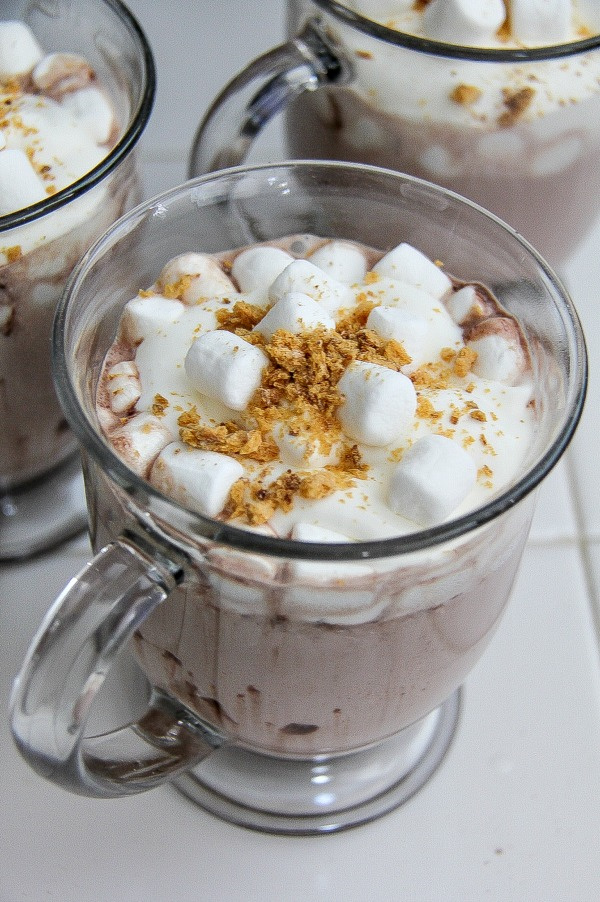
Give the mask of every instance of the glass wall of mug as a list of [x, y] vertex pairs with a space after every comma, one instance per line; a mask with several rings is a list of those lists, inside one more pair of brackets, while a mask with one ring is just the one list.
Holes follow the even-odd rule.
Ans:
[[[300, 162], [222, 171], [167, 192], [125, 217], [85, 255], [57, 312], [54, 336], [55, 373], [61, 404], [82, 446], [95, 559], [65, 591], [46, 621], [15, 684], [11, 724], [20, 749], [35, 769], [69, 788], [99, 796], [129, 793], [173, 778], [185, 794], [219, 816], [260, 829], [290, 833], [325, 833], [372, 819], [397, 806], [422, 785], [442, 759], [456, 725], [459, 686], [492, 637], [508, 599], [527, 536], [538, 484], [560, 458], [579, 420], [586, 384], [585, 347], [575, 312], [560, 283], [534, 251], [502, 223], [474, 205], [435, 186], [393, 172], [350, 164]], [[135, 474], [103, 435], [96, 387], [125, 303], [155, 281], [162, 267], [176, 255], [191, 251], [218, 254], [251, 244], [307, 234], [353, 241], [385, 251], [406, 240], [444, 265], [457, 279], [485, 281], [522, 327], [530, 349], [537, 421], [531, 448], [514, 481], [480, 509], [446, 523], [395, 538], [337, 544], [294, 541], [206, 517], [182, 507]], [[135, 726], [108, 737], [84, 739], [86, 715], [117, 650], [129, 644], [154, 690], [151, 708]]]
[[403, 3], [332, 2], [328, 0], [287, 0], [287, 43], [257, 60], [231, 82], [209, 110], [191, 153], [190, 175], [240, 161], [261, 126], [285, 106], [285, 134], [290, 158], [350, 160], [388, 167], [427, 179], [465, 196], [493, 211], [526, 237], [555, 266], [563, 263], [588, 233], [600, 210], [600, 12], [595, 4], [578, 4], [581, 21], [574, 22], [568, 39], [554, 46], [524, 46], [504, 23], [499, 35], [470, 35], [467, 27], [464, 38], [482, 46], [456, 44], [456, 21], [447, 38], [443, 28], [435, 30], [436, 40], [426, 36], [421, 19], [425, 5]]
[[[134, 149], [150, 115], [155, 89], [154, 63], [146, 38], [125, 6], [117, 0], [59, 0], [50, 4], [8, 0], [2, 5], [2, 27], [12, 28], [24, 22], [33, 32], [33, 41], [19, 31], [15, 46], [23, 46], [23, 74], [4, 73], [2, 88], [6, 117], [0, 126], [6, 147], [0, 151], [4, 180], [11, 178], [6, 148], [19, 147], [12, 154], [28, 153], [33, 165], [27, 179], [40, 181], [42, 198], [28, 196], [24, 174], [20, 173], [23, 198], [15, 187], [10, 199], [17, 206], [0, 217], [0, 433], [0, 493], [22, 491], [54, 472], [76, 453], [77, 443], [65, 420], [53, 388], [50, 363], [51, 326], [55, 308], [69, 274], [82, 254], [111, 223], [141, 199], [141, 188]], [[97, 145], [91, 170], [55, 191], [43, 167], [37, 166], [37, 152], [45, 137], [56, 149], [57, 157], [88, 153], [88, 144]], [[35, 113], [36, 100], [42, 98], [43, 112]], [[18, 118], [7, 115], [16, 108]], [[45, 132], [45, 113], [50, 124]]]

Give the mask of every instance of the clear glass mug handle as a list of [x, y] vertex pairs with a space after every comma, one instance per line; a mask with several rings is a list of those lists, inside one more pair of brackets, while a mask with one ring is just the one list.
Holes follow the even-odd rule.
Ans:
[[129, 795], [158, 785], [199, 762], [225, 741], [222, 736], [196, 721], [191, 713], [172, 699], [154, 691], [146, 712], [138, 721], [101, 736], [85, 737], [85, 728], [91, 706], [118, 652], [125, 646], [139, 625], [156, 606], [164, 602], [177, 582], [177, 575], [148, 557], [128, 541], [122, 540], [107, 546], [68, 584], [47, 614], [29, 650], [13, 688], [11, 700], [11, 728], [19, 750], [30, 765], [44, 777], [72, 791], [85, 795], [101, 797]]
[[196, 133], [190, 154], [189, 177], [220, 169], [238, 165], [243, 162], [254, 139], [271, 118], [302, 93], [330, 84], [342, 84], [352, 80], [352, 66], [315, 20], [307, 22], [300, 34], [290, 41], [264, 54], [252, 62], [224, 88], [211, 105]]

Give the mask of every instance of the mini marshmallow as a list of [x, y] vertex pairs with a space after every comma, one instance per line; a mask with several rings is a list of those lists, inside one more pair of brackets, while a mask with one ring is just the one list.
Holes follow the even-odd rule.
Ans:
[[124, 414], [134, 406], [141, 396], [141, 387], [138, 370], [134, 361], [122, 361], [112, 366], [107, 372], [108, 386], [110, 401], [110, 405], [113, 412], [118, 415]]
[[[361, 581], [373, 579], [373, 569], [370, 565], [358, 562], [320, 562], [293, 560], [288, 566], [293, 583], [301, 582], [319, 586], [317, 598], [302, 585], [298, 586], [291, 585], [284, 590], [281, 613], [308, 619], [338, 624], [352, 625], [372, 620], [381, 613], [384, 605], [376, 602], [374, 592], [366, 585], [361, 585]], [[349, 537], [335, 531], [303, 521], [294, 524], [291, 534], [293, 540], [305, 542], [342, 544], [352, 542]]]
[[146, 413], [140, 413], [112, 432], [110, 438], [115, 451], [124, 459], [133, 471], [142, 477], [146, 477], [151, 466], [159, 453], [173, 438], [169, 430], [159, 417]]
[[279, 423], [274, 426], [272, 431], [274, 440], [277, 444], [283, 465], [300, 468], [317, 469], [337, 462], [339, 458], [339, 447], [335, 444], [328, 453], [324, 453], [321, 449], [320, 443], [310, 434], [291, 434], [285, 423]]
[[511, 27], [514, 38], [518, 41], [535, 46], [564, 43], [570, 39], [572, 10], [572, 0], [511, 0], [510, 4], [511, 20]]
[[333, 240], [318, 248], [310, 257], [310, 261], [329, 276], [347, 285], [351, 285], [363, 281], [367, 270], [367, 265], [364, 253], [357, 247], [349, 242]]
[[43, 51], [32, 31], [23, 21], [5, 21], [0, 23], [0, 80], [7, 80], [30, 72], [43, 55]]
[[483, 308], [476, 289], [473, 285], [467, 285], [448, 296], [446, 303], [446, 308], [452, 318], [457, 324], [461, 325], [473, 316], [480, 316], [483, 312]]
[[5, 215], [25, 208], [47, 198], [46, 190], [43, 183], [37, 174], [25, 152], [17, 148], [7, 148], [0, 151], [0, 215]]
[[294, 261], [285, 268], [270, 286], [268, 294], [271, 302], [275, 303], [291, 292], [300, 292], [307, 295], [320, 304], [329, 314], [333, 314], [342, 307], [349, 305], [353, 302], [353, 294], [347, 286], [326, 274], [320, 268], [307, 260], [299, 259]]
[[15, 309], [15, 305], [5, 304], [0, 304], [0, 334], [9, 334], [14, 317]]
[[421, 362], [428, 329], [428, 324], [425, 318], [413, 314], [399, 307], [380, 306], [374, 308], [370, 313], [366, 324], [367, 328], [372, 330], [385, 340], [394, 340], [400, 343], [412, 361]]
[[506, 317], [492, 317], [474, 328], [468, 336], [467, 346], [477, 352], [477, 358], [472, 366], [472, 371], [481, 378], [513, 385], [518, 381], [525, 371], [527, 364], [525, 353], [520, 340], [518, 328], [514, 322]]
[[450, 279], [436, 264], [420, 251], [407, 243], [402, 243], [383, 256], [373, 268], [378, 275], [405, 282], [422, 289], [438, 300], [449, 291], [452, 286]]
[[124, 308], [121, 324], [121, 337], [129, 344], [138, 344], [144, 339], [154, 335], [165, 333], [173, 323], [177, 322], [185, 310], [185, 306], [181, 302], [163, 297], [159, 295], [150, 295], [145, 297], [139, 296], [129, 301]]
[[96, 143], [101, 144], [107, 143], [113, 130], [114, 118], [114, 112], [106, 95], [100, 90], [94, 87], [89, 87], [68, 93], [64, 98], [62, 102], [63, 107], [71, 113], [88, 132]]
[[181, 280], [187, 279], [189, 283], [182, 292], [182, 299], [185, 304], [192, 305], [201, 301], [217, 297], [234, 296], [237, 292], [231, 280], [222, 270], [216, 261], [210, 256], [194, 252], [179, 255], [168, 262], [161, 272], [157, 283], [162, 292], [170, 285], [175, 285]]
[[269, 363], [266, 355], [257, 347], [227, 331], [216, 330], [200, 335], [192, 344], [185, 358], [185, 370], [190, 381], [199, 392], [222, 402], [233, 410], [241, 411], [247, 406], [253, 393], [260, 387], [263, 368]]
[[416, 392], [410, 379], [403, 374], [379, 365], [361, 361], [354, 361], [347, 368], [338, 383], [338, 389], [345, 398], [338, 411], [338, 417], [345, 432], [351, 438], [372, 446], [385, 446], [404, 435], [412, 425], [416, 409]]
[[56, 100], [60, 100], [70, 92], [80, 90], [90, 85], [95, 77], [94, 71], [86, 59], [76, 54], [70, 53], [52, 53], [45, 56], [36, 66], [32, 74], [32, 80], [39, 90]]
[[266, 292], [271, 284], [279, 275], [294, 259], [290, 254], [280, 248], [269, 246], [250, 247], [243, 251], [234, 258], [231, 272], [242, 292]]
[[[424, 28], [427, 37], [446, 43], [468, 46], [478, 46], [485, 47], [493, 44], [496, 33], [506, 19], [506, 9], [503, 0], [433, 0], [426, 7], [423, 17]], [[511, 0], [511, 10], [514, 4]]]
[[467, 451], [455, 442], [441, 435], [426, 435], [408, 449], [392, 473], [388, 495], [389, 506], [396, 513], [426, 528], [442, 522], [461, 504], [475, 485], [478, 469]]
[[[321, 543], [349, 543], [352, 541], [348, 536], [333, 530], [314, 524], [302, 521], [299, 521], [293, 525], [291, 532], [290, 538], [297, 541]], [[370, 566], [365, 569], [371, 571]]]
[[314, 329], [320, 326], [329, 329], [335, 329], [335, 321], [327, 312], [325, 308], [309, 296], [300, 292], [289, 292], [273, 305], [262, 319], [254, 328], [270, 340], [277, 330], [284, 330], [293, 334]]
[[216, 517], [223, 509], [232, 486], [245, 472], [240, 462], [224, 454], [191, 448], [180, 442], [172, 442], [163, 448], [153, 464], [149, 479], [155, 488], [187, 507], [210, 517]]

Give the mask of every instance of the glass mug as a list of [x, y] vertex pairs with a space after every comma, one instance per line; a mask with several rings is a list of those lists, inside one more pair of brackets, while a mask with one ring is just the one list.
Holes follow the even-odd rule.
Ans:
[[[401, 804], [425, 782], [443, 758], [457, 722], [461, 684], [491, 638], [507, 601], [528, 533], [537, 486], [559, 459], [577, 426], [585, 394], [587, 356], [574, 307], [548, 266], [516, 233], [479, 207], [438, 187], [396, 172], [354, 164], [309, 161], [231, 169], [202, 177], [154, 198], [122, 218], [96, 243], [77, 266], [56, 312], [53, 352], [57, 390], [67, 417], [81, 444], [95, 558], [67, 587], [48, 613], [14, 684], [11, 717], [13, 736], [31, 767], [69, 790], [101, 797], [137, 792], [169, 780], [205, 809], [236, 823], [268, 831], [303, 834], [329, 832], [370, 820]], [[172, 256], [191, 250], [213, 253], [300, 233], [346, 239], [387, 250], [406, 240], [445, 264], [456, 278], [485, 281], [522, 325], [530, 347], [539, 420], [528, 459], [512, 485], [483, 507], [457, 519], [401, 537], [347, 544], [300, 542], [256, 533], [188, 511], [136, 476], [102, 437], [95, 405], [99, 372], [125, 303], [153, 281]], [[96, 738], [84, 735], [90, 707], [120, 648], [131, 647], [152, 688], [148, 709], [137, 722]], [[298, 561], [311, 561], [310, 576], [289, 566]], [[327, 575], [346, 561], [348, 576]], [[305, 612], [318, 600], [319, 614]]]
[[[190, 176], [243, 161], [256, 135], [275, 114], [285, 108], [285, 132], [288, 157], [348, 160], [393, 168], [429, 180], [472, 199], [518, 229], [553, 266], [562, 264], [585, 236], [599, 213], [600, 187], [600, 13], [591, 6], [586, 10], [594, 36], [563, 45], [531, 49], [484, 49], [452, 45], [403, 33], [376, 23], [331, 0], [287, 0], [287, 42], [254, 61], [224, 89], [211, 106], [197, 132], [190, 158]], [[522, 115], [512, 114], [510, 107], [479, 112], [478, 104], [448, 100], [452, 92], [484, 85], [499, 94], [504, 85], [515, 96], [516, 86], [529, 92], [546, 79], [566, 98], [538, 114], [537, 97]], [[570, 74], [568, 67], [579, 66], [578, 77]]]
[[68, 428], [53, 388], [50, 357], [51, 329], [55, 308], [70, 272], [82, 253], [121, 215], [141, 200], [141, 188], [134, 150], [150, 116], [155, 90], [155, 73], [151, 50], [138, 24], [120, 0], [54, 0], [50, 3], [4, 0], [2, 19], [24, 21], [30, 26], [45, 53], [60, 52], [79, 54], [88, 60], [108, 92], [119, 127], [119, 137], [105, 159], [78, 181], [40, 202], [0, 218], [0, 249], [19, 247], [22, 253], [0, 264], [0, 309], [4, 326], [0, 331], [0, 428], [3, 438], [0, 450], [0, 558], [24, 557], [85, 526], [86, 514], [82, 490], [80, 506], [76, 487], [80, 481], [76, 439]]

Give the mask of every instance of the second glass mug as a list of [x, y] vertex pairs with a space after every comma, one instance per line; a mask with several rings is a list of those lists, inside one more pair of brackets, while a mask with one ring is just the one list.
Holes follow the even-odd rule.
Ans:
[[[273, 166], [236, 168], [200, 178], [155, 198], [124, 217], [93, 246], [76, 268], [57, 312], [54, 334], [55, 376], [61, 404], [82, 446], [95, 559], [69, 585], [46, 616], [14, 686], [10, 724], [21, 752], [34, 769], [67, 789], [94, 796], [117, 796], [147, 789], [169, 780], [205, 809], [236, 823], [271, 832], [318, 835], [372, 820], [404, 802], [429, 778], [444, 756], [456, 726], [462, 682], [492, 637], [506, 604], [528, 534], [537, 487], [564, 452], [580, 417], [586, 386], [586, 350], [575, 310], [557, 279], [535, 252], [498, 219], [454, 194], [399, 173], [354, 164], [295, 162]], [[214, 253], [298, 233], [346, 239], [387, 250], [406, 240], [445, 265], [458, 279], [486, 281], [506, 308], [519, 319], [529, 343], [539, 421], [530, 454], [513, 484], [477, 511], [438, 526], [396, 538], [339, 545], [301, 542], [257, 534], [192, 512], [169, 500], [127, 468], [101, 436], [95, 393], [101, 366], [125, 303], [153, 280], [174, 255], [192, 250]], [[85, 736], [89, 710], [119, 650], [131, 646], [153, 689], [147, 711], [136, 723], [98, 737]], [[310, 577], [292, 576], [294, 561], [311, 561]], [[344, 579], [338, 576], [341, 561], [348, 569]]]
[[[470, 198], [511, 224], [554, 266], [562, 265], [584, 238], [600, 212], [600, 85], [600, 22], [598, 10], [587, 4], [591, 37], [561, 45], [529, 49], [485, 49], [453, 45], [414, 36], [381, 25], [332, 0], [286, 0], [288, 42], [258, 58], [228, 84], [209, 109], [197, 133], [190, 157], [190, 176], [243, 162], [255, 137], [271, 118], [284, 108], [287, 157], [348, 160], [392, 168], [429, 180]], [[520, 91], [533, 92], [530, 107], [517, 113], [502, 103], [505, 89], [507, 102]], [[483, 86], [480, 104], [451, 100], [461, 88], [476, 92]], [[485, 93], [497, 99], [490, 106]]]
[[[88, 246], [124, 212], [140, 201], [142, 190], [136, 162], [136, 146], [150, 116], [155, 92], [155, 73], [152, 52], [136, 20], [119, 0], [57, 0], [51, 3], [33, 3], [26, 0], [4, 0], [1, 18], [28, 23], [45, 53], [61, 52], [82, 55], [90, 64], [110, 98], [118, 125], [118, 138], [104, 159], [81, 179], [44, 200], [0, 218], [0, 311], [4, 325], [0, 331], [0, 430], [3, 436], [0, 451], [0, 558], [25, 557], [85, 527], [85, 506], [78, 498], [79, 470], [76, 440], [68, 428], [53, 389], [50, 361], [50, 338], [55, 307], [72, 268]], [[19, 254], [9, 255], [9, 248], [20, 248]]]

